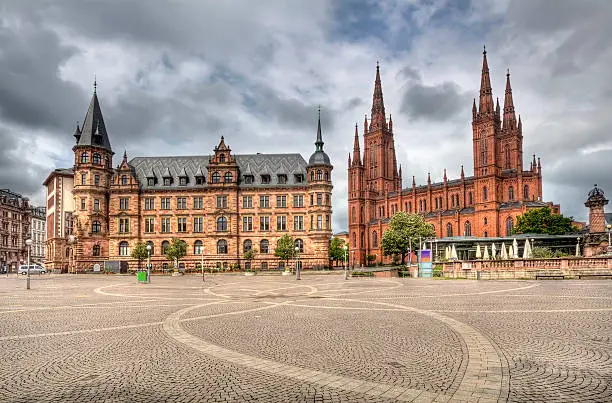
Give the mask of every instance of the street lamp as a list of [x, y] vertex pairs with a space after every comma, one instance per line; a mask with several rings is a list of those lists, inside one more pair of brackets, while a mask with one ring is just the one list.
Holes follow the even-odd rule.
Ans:
[[32, 243], [32, 239], [27, 239], [25, 242], [27, 246], [28, 252], [28, 256], [27, 265], [28, 263], [27, 270], [27, 282], [26, 289], [30, 290], [30, 252]]
[[[345, 280], [348, 279], [347, 266], [347, 256], [348, 246], [346, 245], [343, 246], [344, 252], [344, 274]], [[353, 252], [354, 254], [354, 251]]]
[[[69, 245], [70, 243], [69, 252], [69, 272], [71, 272], [71, 268], [72, 268], [71, 264], [70, 259], [73, 254], [73, 245], [76, 241], [76, 236], [72, 235], [69, 235]], [[74, 257], [72, 257], [72, 262], [74, 265]]]
[[151, 251], [152, 247], [151, 244], [147, 244], [146, 246], [147, 252], [147, 280], [150, 285], [151, 281], [151, 265], [150, 261], [151, 255]]
[[352, 252], [352, 268], [354, 271], [355, 267], [355, 260], [354, 253], [355, 255], [355, 250], [350, 251]]
[[300, 280], [301, 279], [300, 277], [299, 258], [299, 252], [300, 248], [297, 246], [295, 246], [296, 262], [295, 260], [296, 270], [296, 280]]

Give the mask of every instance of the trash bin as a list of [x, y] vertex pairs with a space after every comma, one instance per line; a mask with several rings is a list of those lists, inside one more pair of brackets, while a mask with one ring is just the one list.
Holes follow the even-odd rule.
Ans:
[[139, 282], [143, 282], [143, 283], [147, 281], [147, 272], [145, 271], [139, 271], [137, 274], [137, 278]]
[[482, 271], [477, 271], [477, 280], [481, 280], [482, 275]]

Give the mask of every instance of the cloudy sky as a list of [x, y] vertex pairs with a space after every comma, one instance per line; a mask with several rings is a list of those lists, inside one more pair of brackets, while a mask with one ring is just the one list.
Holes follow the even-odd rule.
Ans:
[[450, 178], [457, 177], [462, 163], [468, 175], [473, 173], [471, 115], [472, 98], [478, 95], [483, 43], [487, 48], [495, 96], [503, 97], [506, 68], [510, 68], [515, 105], [523, 120], [525, 166], [534, 152], [542, 158], [545, 200], [560, 203], [563, 213], [585, 221], [588, 213], [583, 205], [587, 193], [595, 182], [612, 196], [612, 33], [612, 1], [537, 0], [402, 0], [296, 0], [221, 1], [191, 0], [4, 0], [0, 5], [0, 187], [8, 187], [42, 203], [44, 196], [41, 184], [51, 169], [71, 166], [74, 126], [84, 117], [92, 91], [93, 77], [97, 77], [100, 101], [118, 165], [124, 148], [130, 156], [209, 154], [222, 134], [235, 153], [276, 152], [299, 152], [307, 159], [314, 148], [317, 105], [321, 105], [325, 146], [335, 166], [334, 231], [346, 230], [346, 169], [348, 152], [352, 150], [354, 125], [370, 112], [376, 61], [380, 61], [386, 111], [393, 115], [398, 162], [402, 164], [406, 187], [414, 174], [419, 185], [425, 183], [429, 170], [434, 181], [440, 180], [446, 167]]

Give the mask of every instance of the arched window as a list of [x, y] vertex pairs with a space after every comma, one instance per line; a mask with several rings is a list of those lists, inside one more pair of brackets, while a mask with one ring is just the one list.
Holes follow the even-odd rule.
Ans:
[[95, 220], [97, 221], [93, 221], [92, 226], [92, 232], [95, 233], [100, 233], [101, 231], [101, 225], [100, 221], [99, 221]]
[[529, 187], [528, 185], [524, 185], [523, 190], [523, 198], [527, 200], [529, 199]]
[[247, 240], [244, 241], [243, 246], [243, 252], [246, 253], [252, 250], [252, 241], [247, 239]]
[[352, 222], [355, 223], [357, 222], [356, 215], [356, 211], [355, 207], [352, 207]]
[[487, 225], [487, 219], [485, 216], [483, 220], [484, 225]]
[[220, 154], [219, 157], [219, 161], [221, 162], [225, 162], [225, 154]]
[[226, 172], [224, 175], [224, 182], [227, 183], [231, 183], [233, 179], [233, 176], [231, 172]]
[[360, 209], [360, 218], [361, 222], [364, 222], [365, 221], [364, 216], [364, 209], [363, 205]]
[[121, 179], [121, 183], [122, 185], [126, 185], [128, 184], [128, 180], [126, 175], [122, 175]]
[[451, 223], [448, 223], [447, 226], [447, 237], [452, 237], [453, 235], [453, 228]]
[[228, 248], [227, 241], [223, 239], [222, 239], [217, 242], [217, 253], [220, 254], [227, 254], [228, 252]]
[[314, 171], [311, 171], [311, 176], [310, 174], [311, 178], [310, 177], [311, 181], [314, 181], [315, 179], [315, 175]]
[[196, 255], [200, 255], [204, 254], [204, 246], [202, 241], [200, 240], [196, 240], [194, 243], [194, 254]]
[[488, 198], [488, 193], [487, 188], [485, 185], [483, 188], [483, 199], [485, 202]]
[[505, 151], [505, 167], [506, 169], [510, 169], [511, 165], [510, 156], [510, 147], [507, 145], [506, 144]]
[[353, 233], [352, 240], [353, 245], [356, 247], [357, 247], [356, 238], [356, 233]]
[[220, 181], [220, 176], [219, 172], [214, 172], [212, 176], [212, 183], [219, 183]]
[[262, 239], [260, 243], [260, 253], [264, 254], [268, 254], [269, 252], [269, 241], [265, 239]]
[[471, 205], [473, 204], [473, 198], [471, 190], [469, 193], [468, 191], [468, 204]]
[[324, 172], [324, 177], [325, 181], [328, 181], [329, 179], [329, 172], [327, 171]]
[[302, 240], [300, 239], [296, 239], [295, 242], [295, 246], [298, 247], [298, 251], [299, 253], [303, 253], [304, 251], [304, 244]]
[[110, 168], [111, 166], [111, 165], [109, 157], [105, 157], [105, 166]]
[[169, 242], [167, 241], [163, 241], [161, 245], [161, 251], [162, 255], [166, 255], [167, 251], [169, 247]]
[[129, 245], [127, 241], [121, 241], [119, 245], [119, 255], [122, 256], [128, 256], [129, 254]]
[[512, 186], [510, 186], [508, 190], [509, 198], [510, 201], [514, 200], [514, 190]]
[[512, 217], [508, 217], [506, 220], [506, 236], [508, 236], [512, 235], [514, 226], [514, 222]]
[[373, 248], [377, 248], [378, 246], [378, 239], [377, 232], [375, 231], [373, 231], [372, 236], [372, 242]]
[[219, 217], [217, 220], [217, 231], [227, 231], [227, 219], [224, 217]]
[[317, 180], [322, 180], [322, 172], [321, 170], [317, 170]]
[[149, 246], [150, 246], [150, 248], [149, 252], [151, 256], [154, 255], [154, 243], [151, 241], [147, 241], [146, 245]]
[[365, 234], [362, 232], [361, 231], [360, 244], [363, 246], [361, 247], [365, 246]]
[[464, 225], [464, 235], [466, 236], [470, 236], [472, 235], [471, 228], [471, 223], [468, 221], [466, 221]]
[[100, 246], [101, 245], [95, 244], [92, 249], [92, 255], [95, 256], [100, 256]]
[[81, 163], [88, 163], [88, 154], [87, 152], [83, 152], [81, 155]]
[[101, 162], [101, 155], [98, 153], [94, 153], [92, 157], [92, 163], [94, 164], [98, 164], [98, 166]]

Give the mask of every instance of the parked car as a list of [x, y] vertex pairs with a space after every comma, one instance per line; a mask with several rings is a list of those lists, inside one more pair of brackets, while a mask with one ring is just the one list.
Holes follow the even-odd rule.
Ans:
[[[30, 274], [45, 274], [46, 272], [45, 268], [39, 265], [33, 264], [34, 265], [29, 265], [29, 270]], [[26, 275], [28, 272], [28, 265], [21, 265], [18, 270], [18, 274]]]

